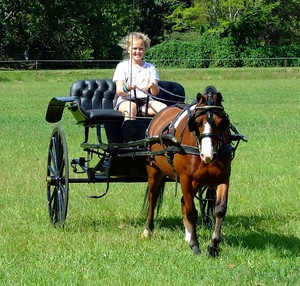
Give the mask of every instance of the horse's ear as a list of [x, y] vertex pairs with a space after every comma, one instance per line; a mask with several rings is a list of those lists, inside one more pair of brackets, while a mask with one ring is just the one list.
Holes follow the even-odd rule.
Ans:
[[196, 96], [197, 102], [197, 104], [200, 100], [202, 96], [202, 95], [199, 91]]
[[188, 123], [188, 127], [190, 132], [192, 132], [196, 130], [195, 127], [195, 116], [193, 113], [189, 118]]
[[223, 98], [221, 93], [219, 92], [217, 92], [217, 104], [218, 102], [221, 106], [222, 104]]

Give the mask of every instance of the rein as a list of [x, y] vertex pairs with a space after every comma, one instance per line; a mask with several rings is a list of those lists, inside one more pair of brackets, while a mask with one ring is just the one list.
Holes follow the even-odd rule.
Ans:
[[[137, 86], [136, 85], [136, 89], [137, 89], [142, 92], [146, 95], [147, 95], [148, 98], [153, 98], [151, 99], [156, 98], [157, 100], [157, 97], [160, 101], [165, 102], [174, 103], [178, 103], [178, 101], [175, 101], [167, 99], [162, 98], [155, 96], [150, 93], [145, 91], [145, 90], [142, 89]], [[185, 97], [183, 96], [178, 95], [171, 92], [159, 86], [159, 89], [163, 91], [164, 91], [164, 92], [176, 97], [185, 99]]]

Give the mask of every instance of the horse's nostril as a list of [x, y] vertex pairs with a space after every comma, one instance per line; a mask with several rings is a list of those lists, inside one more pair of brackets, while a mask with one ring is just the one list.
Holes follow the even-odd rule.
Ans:
[[211, 162], [212, 161], [211, 157], [207, 156], [205, 156], [202, 152], [200, 155], [201, 160], [205, 163], [207, 164]]

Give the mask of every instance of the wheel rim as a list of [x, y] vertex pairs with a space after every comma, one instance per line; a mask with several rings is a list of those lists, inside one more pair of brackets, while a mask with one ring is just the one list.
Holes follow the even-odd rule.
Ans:
[[48, 207], [50, 218], [50, 222], [55, 226], [64, 226], [66, 220], [68, 204], [69, 190], [69, 169], [67, 148], [65, 136], [63, 131], [61, 127], [57, 127], [53, 130], [50, 141], [48, 157], [47, 174], [47, 187]]

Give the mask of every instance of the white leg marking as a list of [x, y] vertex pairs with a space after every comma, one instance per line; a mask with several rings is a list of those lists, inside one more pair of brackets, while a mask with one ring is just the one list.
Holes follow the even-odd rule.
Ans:
[[151, 233], [152, 234], [147, 228], [145, 228], [142, 234], [142, 238], [146, 238], [146, 239], [151, 237]]
[[191, 238], [191, 230], [189, 228], [185, 227], [185, 241], [190, 242]]

